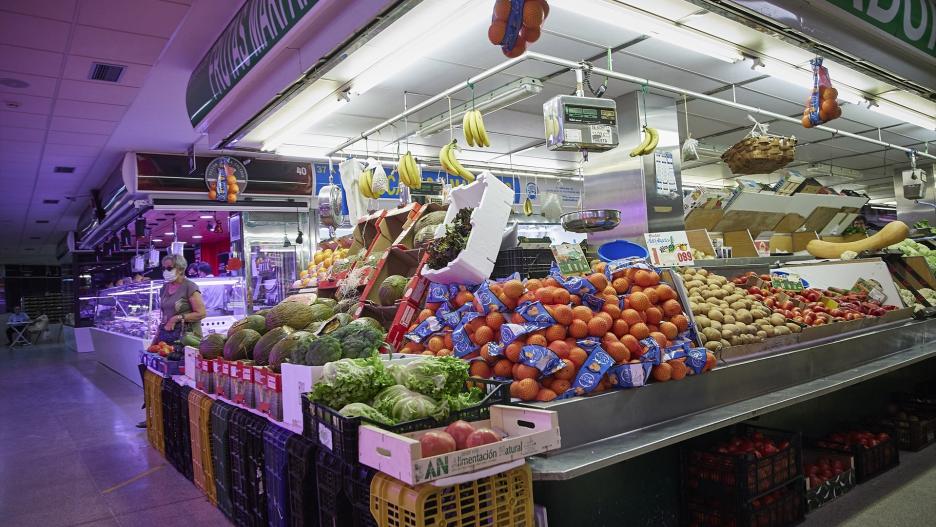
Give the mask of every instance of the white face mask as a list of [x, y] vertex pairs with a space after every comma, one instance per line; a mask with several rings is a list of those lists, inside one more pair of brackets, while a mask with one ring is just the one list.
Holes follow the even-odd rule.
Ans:
[[175, 281], [177, 278], [177, 271], [174, 269], [170, 270], [165, 270], [163, 271], [163, 275], [164, 281], [169, 282]]

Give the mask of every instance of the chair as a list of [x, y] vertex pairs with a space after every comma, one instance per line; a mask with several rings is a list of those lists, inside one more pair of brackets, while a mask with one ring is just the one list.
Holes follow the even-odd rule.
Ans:
[[27, 328], [30, 341], [36, 345], [48, 330], [49, 324], [49, 319], [47, 315], [41, 315], [36, 318], [35, 322]]

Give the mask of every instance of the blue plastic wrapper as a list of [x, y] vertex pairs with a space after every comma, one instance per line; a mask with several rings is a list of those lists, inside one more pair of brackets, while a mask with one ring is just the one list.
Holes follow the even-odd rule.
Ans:
[[448, 285], [430, 282], [428, 288], [426, 303], [447, 303], [451, 296], [449, 292], [449, 287]]
[[580, 276], [564, 277], [557, 266], [554, 262], [549, 273], [551, 277], [555, 279], [559, 283], [561, 287], [565, 288], [570, 294], [581, 295], [588, 293], [597, 293], [596, 287], [585, 278]]
[[587, 306], [596, 312], [601, 311], [606, 302], [604, 298], [588, 293], [584, 293], [581, 297], [583, 304]]
[[648, 263], [646, 259], [638, 257], [628, 257], [607, 263], [605, 270], [606, 277], [610, 282], [613, 278], [614, 274], [632, 268], [634, 268], [651, 271], [657, 271], [654, 267]]
[[506, 323], [502, 324], [500, 328], [500, 344], [505, 346], [511, 343], [521, 336], [537, 331], [544, 328], [532, 322], [526, 322], [522, 324]]
[[488, 345], [488, 354], [493, 357], [499, 357], [503, 355], [504, 350], [504, 346], [495, 342], [490, 342], [486, 345]]
[[537, 329], [544, 329], [552, 325], [557, 324], [555, 320], [549, 313], [541, 302], [537, 301], [523, 304], [515, 310], [528, 322], [536, 325]]
[[495, 282], [500, 283], [502, 283], [513, 280], [518, 280], [518, 281], [522, 280], [520, 275], [519, 272], [515, 272], [510, 275], [506, 277], [500, 278], [495, 279]]
[[[480, 315], [473, 310], [474, 306], [470, 304], [466, 304], [455, 310], [451, 310], [447, 304], [443, 304], [437, 312], [437, 317], [441, 317], [441, 320], [444, 326], [455, 329], [469, 313], [480, 317]], [[470, 320], [477, 317], [471, 317]]]
[[444, 326], [438, 318], [434, 316], [430, 316], [410, 332], [409, 331], [404, 337], [416, 343], [423, 343], [432, 335], [443, 330]]
[[662, 363], [662, 351], [655, 339], [649, 337], [640, 341], [641, 344], [647, 347], [647, 351], [640, 358], [640, 360], [650, 362], [655, 365]]
[[686, 352], [685, 357], [686, 357], [685, 364], [694, 374], [701, 374], [703, 371], [707, 361], [706, 348], [691, 348]]
[[521, 364], [537, 368], [543, 376], [550, 376], [563, 368], [566, 364], [553, 352], [545, 347], [537, 345], [526, 345], [521, 348], [519, 359]]
[[662, 350], [662, 361], [667, 361], [683, 357], [692, 348], [691, 343], [686, 340], [682, 340]]
[[474, 343], [470, 338], [464, 325], [461, 325], [452, 332], [453, 354], [456, 357], [461, 358], [470, 354], [478, 350], [479, 346]]
[[615, 366], [608, 371], [609, 381], [611, 385], [617, 388], [625, 388], [640, 387], [646, 384], [651, 372], [653, 365], [651, 362], [642, 361], [638, 363], [626, 363]]
[[576, 376], [570, 389], [556, 397], [562, 399], [585, 394], [592, 392], [597, 386], [606, 372], [614, 365], [614, 359], [603, 350], [597, 341], [590, 339], [585, 339], [578, 341], [578, 346], [589, 353], [589, 354]]
[[474, 306], [476, 310], [485, 315], [493, 311], [503, 312], [507, 311], [506, 307], [490, 289], [490, 284], [485, 281], [480, 284], [474, 293]]

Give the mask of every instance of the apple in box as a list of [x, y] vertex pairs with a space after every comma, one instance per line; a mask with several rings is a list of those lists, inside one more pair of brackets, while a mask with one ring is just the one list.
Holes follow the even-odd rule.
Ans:
[[468, 448], [472, 448], [500, 441], [503, 437], [497, 432], [488, 428], [475, 429], [471, 424], [460, 419], [448, 425], [444, 431], [430, 431], [420, 437], [422, 457], [430, 457]]
[[421, 452], [423, 457], [430, 457], [449, 453], [456, 450], [456, 441], [451, 435], [444, 431], [430, 431], [423, 435], [420, 439]]

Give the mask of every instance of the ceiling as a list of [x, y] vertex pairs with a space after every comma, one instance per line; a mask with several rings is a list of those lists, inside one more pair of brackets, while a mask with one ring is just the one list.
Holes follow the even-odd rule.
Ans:
[[[151, 240], [156, 248], [166, 248], [172, 241], [183, 241], [189, 246], [201, 244], [211, 244], [230, 240], [228, 229], [228, 211], [212, 212], [178, 211], [149, 210], [144, 215], [150, 235], [140, 239], [141, 244], [147, 245]], [[217, 233], [210, 229], [218, 223], [222, 225], [222, 233]], [[172, 236], [173, 231], [177, 233], [177, 237]]]
[[[753, 68], [750, 59], [731, 64], [679, 46], [661, 38], [648, 38], [640, 34], [639, 24], [584, 18], [585, 8], [576, 12], [562, 8], [576, 3], [554, 1], [541, 39], [530, 50], [570, 60], [593, 59], [596, 65], [604, 67], [607, 47], [620, 49], [612, 55], [614, 70], [799, 118], [811, 87], [768, 76], [762, 67]], [[396, 60], [402, 65], [360, 96], [355, 98], [354, 54], [326, 73], [320, 83], [334, 87], [351, 84], [351, 100], [329, 115], [320, 117], [277, 149], [278, 154], [322, 156], [336, 146], [402, 111], [405, 103], [410, 106], [506, 60], [499, 49], [486, 40], [491, 2], [452, 1], [448, 4], [461, 4], [459, 25], [420, 29], [411, 39], [425, 50], [400, 49], [423, 55], [418, 61]], [[548, 152], [543, 144], [542, 103], [554, 96], [574, 92], [574, 74], [551, 65], [528, 61], [475, 85], [478, 96], [526, 75], [544, 79], [545, 90], [539, 95], [484, 117], [494, 147], [483, 150], [464, 149], [459, 158], [464, 160], [572, 170], [580, 158], [579, 154]], [[869, 190], [873, 198], [885, 199], [894, 195], [890, 172], [895, 164], [907, 162], [904, 152], [886, 152], [872, 144], [777, 121], [770, 126], [770, 132], [798, 137], [797, 160], [789, 167], [805, 171], [814, 164], [859, 170], [860, 178], [824, 178], [825, 183]], [[674, 22], [729, 40], [743, 50], [757, 50], [760, 55], [807, 69], [810, 53], [679, 0], [627, 0], [626, 4], [642, 6]], [[657, 92], [675, 98], [680, 115], [680, 135], [685, 139], [687, 131], [707, 145], [724, 148], [743, 138], [751, 128], [745, 112], [702, 100], [688, 100], [688, 129], [681, 95]], [[843, 108], [844, 116], [831, 125], [840, 129], [924, 151], [927, 141], [936, 143], [936, 132], [850, 103]], [[381, 151], [392, 156], [398, 151], [394, 139], [447, 109], [445, 100], [417, 113], [407, 124], [401, 122], [344, 151], [358, 156]], [[898, 98], [894, 87], [827, 62], [833, 82], [873, 96]], [[693, 183], [723, 183], [730, 174], [715, 159], [683, 173], [684, 180]], [[447, 130], [428, 138], [411, 137], [407, 146], [414, 154], [434, 157], [450, 137]], [[611, 80], [606, 97], [616, 97], [639, 89], [638, 85]], [[936, 119], [936, 102], [922, 100], [916, 110]], [[453, 106], [469, 100], [472, 92], [465, 88], [451, 98]]]

